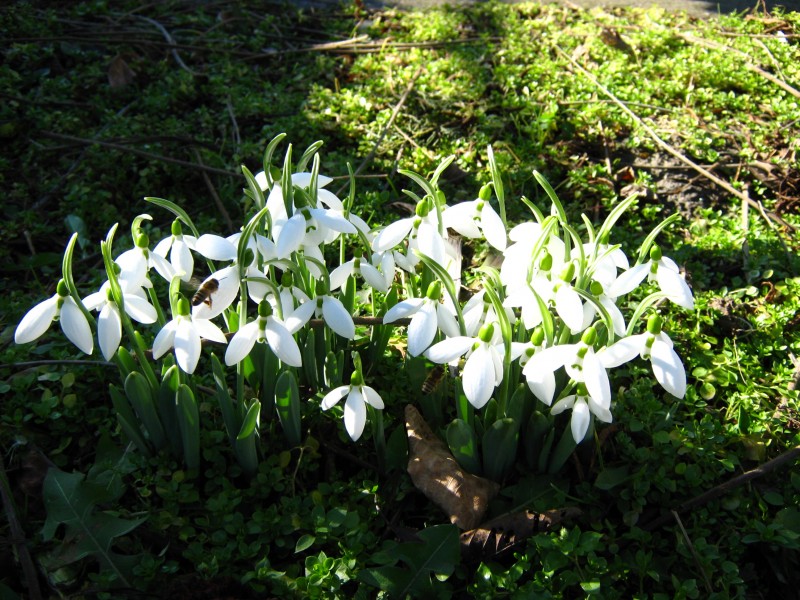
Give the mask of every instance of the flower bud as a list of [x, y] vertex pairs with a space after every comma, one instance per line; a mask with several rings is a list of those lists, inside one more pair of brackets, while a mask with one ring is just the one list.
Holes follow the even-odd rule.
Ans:
[[177, 302], [176, 307], [177, 315], [182, 316], [188, 316], [190, 313], [190, 306], [189, 302], [185, 297], [181, 295]]
[[175, 219], [172, 224], [171, 227], [171, 232], [173, 236], [181, 236], [182, 234], [182, 227], [179, 219]]
[[268, 301], [262, 300], [258, 306], [258, 311], [259, 317], [266, 318], [272, 315], [272, 307]]
[[595, 296], [601, 296], [603, 293], [603, 287], [601, 283], [597, 281], [592, 281], [590, 288], [590, 292]]
[[559, 276], [560, 279], [565, 282], [570, 282], [574, 278], [575, 272], [575, 267], [574, 263], [570, 262], [562, 271]]
[[417, 204], [415, 211], [416, 216], [422, 218], [426, 217], [430, 212], [432, 208], [431, 204], [431, 200], [428, 195], [419, 202]]
[[539, 268], [544, 271], [548, 271], [552, 268], [553, 262], [553, 257], [549, 252], [545, 251], [545, 253], [539, 263]]
[[484, 201], [488, 201], [491, 197], [492, 191], [492, 184], [485, 184], [480, 188], [479, 195], [479, 199]]
[[593, 325], [586, 329], [581, 338], [581, 342], [585, 345], [590, 347], [594, 345], [597, 339], [597, 333], [595, 328]]
[[359, 387], [364, 384], [363, 377], [359, 371], [355, 370], [351, 375], [350, 381], [350, 385], [354, 387]]
[[64, 279], [60, 279], [57, 285], [57, 292], [59, 296], [64, 297], [69, 296], [69, 290], [66, 283]]
[[142, 248], [146, 249], [149, 244], [149, 238], [146, 233], [141, 232], [136, 236], [135, 243], [136, 248]]
[[281, 280], [281, 286], [287, 288], [291, 288], [293, 284], [293, 276], [291, 272], [287, 270], [282, 273]]
[[537, 347], [541, 346], [545, 338], [545, 334], [543, 329], [541, 326], [537, 326], [533, 331], [531, 335], [531, 341], [532, 345]]

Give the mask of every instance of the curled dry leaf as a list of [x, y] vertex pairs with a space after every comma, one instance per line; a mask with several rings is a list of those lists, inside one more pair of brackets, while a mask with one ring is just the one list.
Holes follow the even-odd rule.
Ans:
[[415, 486], [448, 514], [451, 522], [463, 530], [473, 529], [479, 524], [488, 507], [489, 501], [499, 490], [498, 484], [466, 472], [457, 462], [442, 440], [435, 435], [414, 406], [407, 405], [405, 411], [406, 425], [409, 444], [409, 458], [408, 471]]
[[121, 55], [117, 54], [112, 60], [108, 68], [107, 74], [110, 87], [115, 88], [119, 88], [124, 87], [132, 83], [135, 77], [135, 73], [130, 67]]
[[525, 511], [503, 515], [485, 523], [479, 527], [462, 533], [460, 537], [462, 558], [469, 563], [489, 559], [509, 549], [536, 534], [549, 531], [562, 523], [574, 519], [582, 512], [577, 508], [569, 507], [567, 508], [547, 511], [543, 513], [534, 513], [530, 511]]

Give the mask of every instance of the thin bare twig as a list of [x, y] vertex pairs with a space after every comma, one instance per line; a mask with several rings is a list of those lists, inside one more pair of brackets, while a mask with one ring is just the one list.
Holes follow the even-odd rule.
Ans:
[[[753, 469], [735, 477], [681, 504], [675, 511], [684, 512], [705, 504], [754, 479], [761, 477], [774, 470], [800, 458], [800, 446], [796, 446], [773, 459]], [[672, 512], [657, 518], [652, 521], [641, 526], [645, 531], [652, 531], [664, 525], [673, 519]]]
[[189, 73], [193, 76], [198, 76], [200, 74], [191, 69], [182, 59], [178, 53], [175, 40], [174, 39], [164, 26], [157, 21], [148, 17], [140, 15], [136, 17], [149, 23], [155, 27], [160, 31], [171, 47], [171, 52], [179, 66]]
[[642, 118], [637, 115], [623, 102], [586, 69], [559, 47], [554, 45], [555, 49], [594, 85], [613, 101], [638, 125], [649, 135], [658, 146], [714, 183], [732, 195], [759, 210], [761, 214], [789, 229], [796, 230], [795, 226], [787, 222], [778, 215], [773, 213], [766, 213], [761, 203], [750, 198], [720, 178], [687, 157], [661, 138]]
[[682, 535], [692, 555], [697, 566], [702, 574], [705, 586], [709, 594], [713, 593], [713, 589], [709, 578], [691, 541], [680, 517], [677, 512], [673, 510], [671, 513], [678, 525]]
[[[372, 148], [355, 171], [354, 175], [359, 175], [373, 159], [377, 153], [378, 148], [400, 112], [415, 84], [417, 79], [423, 71], [423, 66], [419, 66], [411, 78], [406, 88], [401, 97], [394, 107], [389, 119], [381, 132]], [[341, 195], [347, 186], [347, 183], [338, 190], [337, 195]]]
[[239, 178], [244, 177], [239, 173], [220, 169], [166, 156], [159, 155], [152, 153], [101, 140], [83, 138], [79, 137], [45, 130], [37, 132], [44, 137], [57, 140], [75, 142], [87, 145], [97, 145], [108, 148], [137, 155], [149, 159], [205, 171], [211, 173]]
[[[229, 232], [234, 232], [235, 230], [233, 223], [229, 214], [215, 188], [207, 172], [204, 169], [201, 173], [205, 183], [214, 201], [218, 211], [222, 216], [227, 228]], [[193, 148], [193, 153], [198, 164], [204, 166], [200, 153], [196, 148]]]

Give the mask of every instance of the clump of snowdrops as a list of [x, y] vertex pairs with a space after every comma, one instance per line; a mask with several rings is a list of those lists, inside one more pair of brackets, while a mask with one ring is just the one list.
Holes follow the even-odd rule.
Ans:
[[[384, 449], [381, 390], [368, 385], [359, 350], [375, 359], [384, 353], [393, 322], [406, 326], [406, 360], [422, 357], [451, 371], [457, 417], [447, 429], [447, 440], [460, 462], [480, 472], [478, 441], [483, 436], [483, 470], [495, 478], [507, 474], [521, 444], [532, 465], [554, 472], [599, 423], [613, 421], [609, 370], [637, 358], [650, 363], [656, 382], [671, 395], [682, 398], [687, 375], [658, 314], [665, 300], [691, 310], [694, 297], [676, 265], [655, 242], [658, 232], [677, 217], [669, 217], [648, 235], [633, 258], [613, 241], [614, 225], [636, 198], [621, 200], [598, 229], [584, 216], [581, 230], [571, 225], [552, 187], [536, 172], [552, 204], [545, 212], [524, 198], [533, 218], [513, 226], [506, 223], [503, 182], [489, 147], [491, 181], [471, 200], [448, 205], [437, 181], [452, 159], [445, 160], [429, 179], [405, 171], [421, 192], [405, 191], [415, 204], [414, 215], [374, 228], [351, 211], [356, 194], [352, 173], [349, 197], [342, 200], [327, 188], [332, 179], [320, 173], [319, 143], [313, 144], [294, 165], [289, 145], [281, 170], [271, 164], [282, 134], [268, 144], [263, 170], [254, 175], [243, 167], [252, 215], [239, 232], [227, 237], [199, 232], [186, 212], [166, 199], [145, 199], [175, 214], [171, 235], [153, 244], [142, 225], [152, 217], [140, 214], [131, 225], [134, 246], [118, 254], [113, 247], [116, 224], [101, 243], [106, 279], [98, 291], [83, 296], [71, 274], [76, 235], [68, 243], [55, 295], [29, 310], [16, 329], [15, 342], [28, 343], [42, 336], [55, 321], [82, 353], [94, 354], [96, 341], [102, 358], [118, 363], [124, 385], [109, 388], [122, 431], [146, 454], [170, 447], [192, 467], [199, 465], [198, 365], [211, 366], [224, 423], [240, 464], [251, 473], [258, 465], [258, 432], [262, 417], [276, 414], [291, 444], [302, 443], [300, 388], [312, 390], [321, 409], [341, 411], [347, 435], [356, 442], [370, 420], [378, 449]], [[465, 301], [461, 300], [462, 259], [452, 238], [456, 233], [503, 256], [500, 268], [480, 267], [482, 286]], [[620, 301], [643, 284], [649, 292], [627, 317]], [[555, 443], [556, 414], [572, 412], [560, 442]], [[188, 292], [186, 286], [196, 272], [206, 272], [203, 282]]]

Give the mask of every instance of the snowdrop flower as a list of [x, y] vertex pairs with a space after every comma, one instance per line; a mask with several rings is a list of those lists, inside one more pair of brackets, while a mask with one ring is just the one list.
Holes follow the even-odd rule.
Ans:
[[[583, 243], [583, 250], [584, 256], [588, 258], [597, 257], [590, 263], [589, 273], [593, 279], [601, 283], [604, 287], [608, 287], [616, 280], [618, 269], [624, 271], [629, 269], [629, 263], [627, 257], [620, 247], [610, 250], [611, 246], [606, 243], [597, 243]], [[577, 248], [573, 248], [571, 255], [574, 260], [580, 256]]]
[[506, 249], [507, 242], [506, 229], [501, 219], [492, 207], [489, 202], [479, 198], [472, 201], [462, 202], [448, 208], [442, 214], [442, 221], [445, 226], [453, 229], [465, 237], [472, 238], [484, 237], [490, 245], [502, 252]]
[[201, 351], [201, 337], [206, 339], [223, 344], [227, 343], [224, 333], [213, 323], [207, 319], [197, 318], [192, 318], [189, 313], [189, 303], [184, 297], [178, 301], [177, 310], [177, 315], [160, 330], [153, 343], [153, 358], [157, 359], [164, 355], [169, 349], [174, 348], [177, 363], [181, 370], [188, 374], [192, 374], [196, 369]]
[[570, 329], [571, 333], [576, 334], [584, 329], [584, 306], [581, 298], [570, 283], [575, 276], [575, 266], [574, 262], [570, 262], [564, 269], [559, 276], [560, 282], [554, 286], [555, 291], [554, 302], [556, 311], [559, 316]]
[[232, 265], [216, 271], [204, 280], [192, 298], [192, 318], [206, 320], [216, 317], [228, 308], [236, 300], [239, 290], [238, 266]]
[[501, 341], [495, 339], [495, 327], [493, 323], [486, 323], [479, 331], [477, 337], [457, 336], [449, 338], [432, 346], [425, 352], [425, 356], [433, 362], [443, 364], [452, 362], [464, 354], [468, 355], [462, 374], [463, 389], [466, 397], [475, 408], [480, 409], [488, 402], [496, 386], [502, 382], [503, 372], [503, 345]]
[[[99, 291], [89, 295], [82, 301], [88, 310], [99, 310], [97, 329], [99, 345], [105, 360], [109, 361], [116, 353], [121, 341], [122, 331], [122, 322], [120, 310], [113, 298], [109, 282], [105, 282]], [[138, 322], [149, 325], [157, 320], [157, 311], [148, 301], [141, 287], [133, 287], [124, 281], [120, 281], [120, 286], [122, 290], [124, 310], [126, 314]]]
[[551, 376], [560, 368], [564, 367], [567, 373], [574, 381], [585, 384], [590, 395], [600, 404], [606, 406], [610, 405], [611, 396], [609, 379], [605, 369], [592, 347], [598, 337], [593, 325], [585, 331], [579, 343], [553, 346], [536, 353], [527, 362], [523, 371], [530, 389], [538, 399], [549, 406], [552, 402], [555, 391], [555, 382]]
[[638, 355], [650, 361], [657, 381], [667, 392], [678, 398], [683, 398], [686, 390], [686, 375], [684, 365], [674, 350], [672, 340], [661, 330], [662, 322], [661, 316], [651, 315], [647, 323], [647, 333], [627, 337], [602, 350], [597, 356], [605, 368], [613, 368], [631, 360]]
[[383, 319], [383, 323], [392, 323], [398, 319], [413, 316], [407, 330], [408, 352], [411, 356], [417, 356], [426, 350], [435, 337], [437, 330], [441, 330], [449, 337], [458, 336], [460, 332], [454, 314], [440, 301], [442, 297], [442, 284], [438, 280], [429, 285], [425, 298], [410, 298], [395, 305], [387, 311]]
[[323, 399], [321, 405], [323, 410], [328, 410], [339, 402], [343, 397], [347, 396], [344, 408], [344, 421], [346, 430], [353, 441], [357, 441], [363, 433], [366, 421], [366, 403], [379, 410], [384, 409], [384, 404], [379, 394], [371, 386], [364, 385], [363, 378], [357, 371], [352, 374], [350, 385], [337, 387], [326, 394]]
[[161, 255], [148, 249], [149, 239], [146, 234], [141, 233], [136, 239], [134, 248], [124, 252], [114, 260], [121, 268], [119, 276], [120, 281], [126, 280], [134, 286], [141, 285], [148, 287], [152, 287], [147, 275], [150, 269], [154, 268], [162, 278], [169, 282], [176, 276], [175, 268]]
[[91, 329], [85, 315], [74, 300], [69, 294], [66, 284], [62, 278], [57, 285], [57, 291], [55, 295], [33, 307], [21, 320], [15, 331], [15, 343], [20, 344], [31, 342], [42, 336], [54, 321], [58, 320], [65, 335], [79, 350], [90, 355], [93, 351], [93, 341]]
[[331, 290], [339, 289], [347, 280], [351, 275], [360, 275], [372, 288], [384, 293], [388, 292], [388, 287], [385, 276], [375, 267], [360, 256], [356, 256], [333, 270], [330, 274], [330, 280]]
[[336, 298], [324, 293], [301, 305], [285, 318], [285, 324], [290, 333], [295, 333], [308, 323], [312, 316], [321, 317], [330, 328], [339, 335], [348, 339], [355, 339], [355, 327], [352, 317], [341, 302]]
[[614, 298], [627, 294], [637, 287], [645, 277], [656, 280], [662, 292], [666, 293], [668, 298], [680, 306], [690, 310], [694, 308], [694, 301], [691, 290], [686, 282], [679, 272], [678, 266], [670, 259], [662, 255], [661, 248], [654, 244], [650, 251], [650, 262], [636, 265], [623, 273], [615, 280], [608, 290], [608, 295]]
[[155, 247], [153, 252], [158, 255], [165, 258], [170, 254], [170, 263], [176, 273], [180, 275], [181, 279], [185, 282], [189, 281], [192, 275], [194, 267], [194, 262], [191, 250], [194, 249], [197, 239], [193, 236], [182, 234], [182, 228], [179, 220], [177, 218], [173, 223], [171, 229], [172, 235], [159, 242]]
[[230, 366], [237, 363], [244, 359], [251, 351], [256, 342], [267, 342], [277, 357], [288, 366], [298, 367], [302, 365], [300, 350], [296, 342], [284, 324], [279, 320], [272, 316], [270, 303], [262, 301], [259, 306], [257, 319], [246, 324], [233, 336], [225, 353], [225, 363]]
[[291, 314], [296, 308], [302, 304], [311, 301], [305, 292], [293, 284], [293, 274], [289, 271], [284, 271], [281, 277], [281, 283], [279, 287], [279, 298], [276, 299], [275, 294], [270, 294], [266, 297], [273, 309], [283, 318]]
[[577, 383], [576, 394], [570, 395], [556, 402], [551, 409], [551, 414], [556, 415], [568, 409], [573, 409], [570, 423], [572, 435], [576, 443], [580, 443], [586, 436], [592, 415], [606, 423], [612, 422], [612, 416], [608, 405], [596, 401], [589, 393], [584, 383]]

